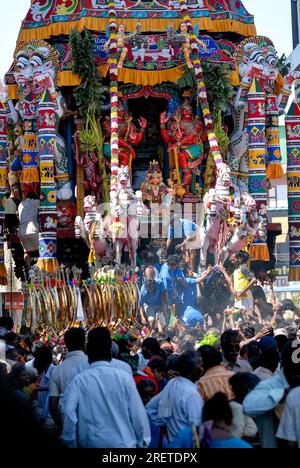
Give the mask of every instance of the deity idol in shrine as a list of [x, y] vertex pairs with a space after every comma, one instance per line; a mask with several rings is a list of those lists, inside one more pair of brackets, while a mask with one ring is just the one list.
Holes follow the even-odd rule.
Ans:
[[[121, 166], [128, 166], [131, 171], [132, 165], [132, 161], [137, 157], [133, 146], [137, 146], [142, 141], [147, 124], [147, 120], [141, 116], [138, 121], [140, 128], [139, 130], [132, 122], [133, 118], [125, 108], [122, 102], [119, 101], [118, 109], [119, 145], [119, 161]], [[103, 129], [106, 140], [104, 147], [104, 154], [107, 158], [110, 154], [111, 121], [107, 116], [103, 123]]]
[[[206, 138], [206, 134], [203, 123], [194, 114], [192, 106], [189, 99], [185, 99], [181, 106], [171, 118], [165, 112], [160, 115], [161, 134], [163, 139], [169, 146], [169, 153], [173, 152], [176, 166], [178, 165], [182, 172], [182, 184], [185, 190], [197, 195], [196, 176], [200, 176], [200, 168], [203, 158], [204, 153], [203, 148], [203, 142]], [[177, 173], [177, 178], [181, 176]], [[179, 185], [181, 185], [181, 180], [179, 180]]]

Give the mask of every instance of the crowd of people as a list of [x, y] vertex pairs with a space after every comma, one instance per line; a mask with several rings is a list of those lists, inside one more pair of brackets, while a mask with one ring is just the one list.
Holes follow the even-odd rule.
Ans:
[[[0, 404], [1, 420], [6, 428], [2, 444], [9, 443], [16, 419], [23, 436], [18, 441], [18, 447], [27, 447], [34, 439], [42, 448], [167, 448], [241, 448], [300, 447], [300, 413], [298, 399], [300, 392], [300, 343], [297, 339], [299, 332], [296, 316], [298, 312], [291, 300], [282, 304], [274, 303], [270, 312], [270, 320], [262, 313], [262, 304], [254, 300], [255, 320], [253, 311], [247, 309], [244, 316], [234, 314], [237, 309], [229, 308], [223, 318], [222, 328], [218, 328], [216, 316], [188, 327], [179, 319], [177, 325], [159, 331], [148, 323], [147, 332], [137, 335], [130, 330], [113, 335], [108, 328], [98, 326], [88, 331], [80, 327], [66, 329], [61, 343], [52, 342], [43, 335], [29, 338], [13, 332], [14, 324], [10, 317], [0, 317], [0, 332], [2, 356], [0, 367]], [[174, 272], [178, 266], [169, 262], [166, 267], [165, 285], [174, 285], [170, 271]], [[199, 312], [196, 295], [188, 295], [189, 305], [185, 301], [182, 316], [186, 315], [186, 307], [193, 307]], [[157, 288], [158, 275], [152, 277], [151, 269], [144, 274], [146, 297], [148, 284], [154, 281]], [[163, 309], [151, 310], [152, 304], [145, 311], [145, 321], [156, 314], [161, 314], [165, 317]], [[199, 278], [205, 282], [213, 272], [212, 267]], [[252, 298], [246, 295], [246, 285], [238, 299], [248, 301]], [[223, 276], [231, 289], [231, 276], [224, 270]], [[183, 274], [176, 286], [193, 277]], [[167, 296], [163, 287], [159, 286], [158, 294]], [[186, 282], [188, 288], [198, 283]], [[291, 323], [291, 310], [295, 321]]]

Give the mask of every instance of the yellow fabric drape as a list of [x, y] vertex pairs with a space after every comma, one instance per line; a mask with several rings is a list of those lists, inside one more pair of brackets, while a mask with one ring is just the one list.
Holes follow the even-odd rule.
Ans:
[[[52, 23], [47, 26], [36, 28], [26, 29], [22, 29], [19, 35], [18, 42], [24, 41], [27, 42], [36, 39], [47, 39], [52, 36], [69, 35], [72, 28], [76, 28], [80, 32], [85, 28], [98, 32], [105, 31], [109, 20], [105, 18], [98, 18], [86, 17], [76, 21]], [[254, 24], [246, 24], [232, 19], [218, 20], [213, 20], [210, 18], [191, 18], [191, 22], [193, 26], [199, 24], [201, 30], [212, 32], [234, 32], [246, 37], [256, 35], [256, 28]], [[131, 32], [135, 31], [137, 20], [141, 23], [143, 31], [163, 32], [170, 23], [170, 19], [160, 19], [150, 18], [144, 19], [122, 18], [116, 22], [125, 24], [127, 31]], [[178, 28], [183, 19], [177, 17], [174, 21], [175, 28]]]
[[153, 85], [168, 81], [173, 82], [177, 81], [185, 72], [184, 67], [182, 66], [164, 70], [149, 71], [129, 69], [126, 68], [118, 69], [118, 81], [126, 83], [133, 83], [137, 85], [142, 85], [144, 86], [149, 85]]
[[279, 162], [274, 163], [270, 162], [267, 168], [266, 177], [268, 180], [275, 179], [280, 179], [284, 177], [284, 172], [280, 162]]
[[75, 86], [79, 85], [81, 81], [79, 75], [76, 74], [71, 71], [60, 71], [62, 72], [58, 72], [58, 79], [57, 83], [59, 87], [64, 86]]
[[[123, 68], [118, 70], [118, 81], [126, 83], [131, 83], [145, 86], [158, 84], [169, 81], [174, 82], [178, 80], [185, 72], [183, 65], [177, 67], [164, 70], [148, 71]], [[78, 86], [81, 82], [80, 77], [71, 71], [58, 72], [58, 87], [67, 86]], [[9, 97], [12, 99], [17, 99], [17, 85], [9, 85], [8, 87]], [[108, 69], [106, 64], [99, 66], [99, 70], [104, 78], [107, 74]]]
[[16, 85], [8, 85], [8, 95], [9, 99], [17, 99], [18, 95], [18, 86]]
[[48, 273], [52, 273], [58, 270], [59, 268], [58, 260], [56, 258], [48, 259], [44, 259], [40, 258], [37, 263], [37, 268]]
[[270, 260], [270, 256], [269, 251], [267, 244], [259, 245], [261, 244], [252, 244], [249, 249], [249, 253], [251, 260], [255, 260], [268, 261]]

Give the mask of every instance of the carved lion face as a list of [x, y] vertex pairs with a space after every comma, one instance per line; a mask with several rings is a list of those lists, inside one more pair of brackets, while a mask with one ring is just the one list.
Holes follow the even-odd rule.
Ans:
[[40, 94], [53, 83], [56, 73], [56, 69], [58, 65], [58, 54], [50, 45], [43, 41], [33, 41], [29, 43], [22, 43], [15, 57], [14, 76], [17, 83], [22, 93], [25, 94], [32, 92], [36, 94]]
[[127, 187], [130, 178], [129, 175], [129, 170], [128, 166], [121, 166], [121, 168], [119, 168], [118, 181], [119, 184], [121, 188], [123, 188]]

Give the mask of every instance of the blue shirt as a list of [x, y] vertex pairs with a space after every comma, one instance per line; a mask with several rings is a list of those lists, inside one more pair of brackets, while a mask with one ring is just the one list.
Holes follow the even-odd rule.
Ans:
[[[189, 427], [180, 431], [168, 446], [167, 448], [185, 448], [187, 449], [194, 448], [194, 440], [192, 428]], [[214, 439], [211, 441], [210, 448], [253, 448], [251, 445], [239, 438], [233, 438], [227, 439]]]
[[184, 292], [184, 305], [187, 306], [191, 306], [195, 307], [196, 306], [197, 296], [197, 279], [201, 276], [197, 275], [193, 277], [187, 277], [185, 280], [186, 284], [186, 288]]
[[190, 237], [194, 235], [197, 229], [197, 225], [193, 222], [191, 220], [185, 219], [180, 219], [180, 222], [182, 226], [183, 233], [185, 237]]
[[160, 273], [160, 278], [164, 285], [166, 291], [168, 295], [169, 303], [172, 304], [182, 304], [182, 298], [178, 286], [175, 281], [176, 278], [180, 278], [185, 279], [184, 275], [181, 269], [177, 267], [174, 271], [169, 267], [167, 263], [162, 265]]
[[188, 219], [182, 219], [182, 217], [179, 221], [181, 225], [181, 229], [179, 229], [176, 225], [176, 230], [174, 224], [169, 225], [169, 234], [168, 234], [171, 239], [175, 237], [175, 231], [176, 233], [176, 237], [178, 238], [182, 238], [183, 236], [188, 237], [192, 237], [195, 233], [197, 229], [197, 225], [195, 223]]
[[164, 285], [162, 281], [156, 281], [156, 287], [154, 291], [152, 292], [148, 292], [144, 284], [142, 287], [140, 293], [140, 305], [144, 305], [145, 304], [149, 306], [161, 306], [162, 302], [162, 295], [165, 291], [165, 289]]

